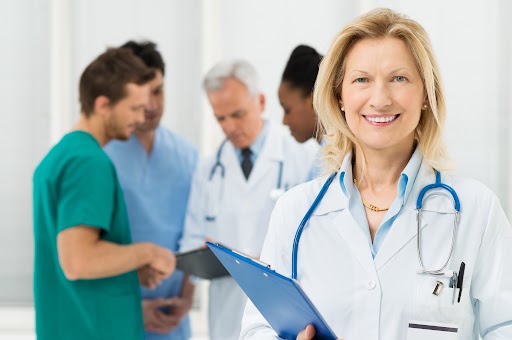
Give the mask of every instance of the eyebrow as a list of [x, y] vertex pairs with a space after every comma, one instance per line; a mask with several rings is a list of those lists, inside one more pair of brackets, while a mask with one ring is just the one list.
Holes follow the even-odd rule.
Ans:
[[[401, 67], [394, 69], [388, 73], [395, 73], [401, 71], [409, 71], [410, 73], [410, 69], [406, 67]], [[357, 69], [349, 72], [349, 74], [354, 73], [369, 74], [368, 72], [361, 70]]]
[[349, 74], [355, 73], [368, 74], [369, 74], [368, 72], [356, 69], [357, 70], [352, 70]]
[[241, 110], [237, 110], [233, 112], [220, 116], [215, 113], [214, 114], [216, 118], [216, 119], [220, 119], [228, 117], [231, 117], [238, 114], [242, 114], [247, 111], [242, 109]]
[[[387, 74], [392, 74], [405, 71], [408, 72], [412, 72], [411, 70], [406, 67], [399, 67], [397, 68], [392, 70]], [[371, 74], [367, 72], [362, 70], [356, 70], [353, 70], [348, 73], [347, 72], [347, 76], [351, 75], [354, 73], [358, 73], [362, 75], [367, 75]]]
[[398, 68], [393, 70], [389, 73], [395, 73], [401, 71], [406, 71], [410, 72], [410, 70], [408, 68], [404, 67], [400, 67]]

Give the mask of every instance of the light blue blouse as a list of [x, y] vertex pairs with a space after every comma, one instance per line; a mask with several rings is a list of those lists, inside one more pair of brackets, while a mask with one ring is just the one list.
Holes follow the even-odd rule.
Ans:
[[397, 216], [404, 205], [412, 189], [422, 162], [422, 155], [417, 147], [400, 177], [397, 190], [397, 197], [392, 203], [378, 228], [372, 244], [367, 218], [364, 207], [362, 203], [361, 197], [359, 192], [353, 183], [352, 164], [351, 157], [345, 157], [344, 161], [341, 167], [340, 177], [340, 184], [343, 192], [349, 200], [349, 211], [358, 223], [367, 237], [374, 258], [383, 243]]

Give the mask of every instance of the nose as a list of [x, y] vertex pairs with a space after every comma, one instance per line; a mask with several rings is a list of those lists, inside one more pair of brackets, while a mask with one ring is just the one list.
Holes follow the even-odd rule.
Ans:
[[139, 109], [138, 109], [135, 116], [135, 123], [137, 124], [141, 124], [145, 122], [145, 109], [143, 108]]
[[234, 122], [228, 117], [221, 122], [220, 123], [221, 127], [223, 130], [226, 136], [228, 137], [234, 132], [236, 128]]
[[282, 123], [285, 125], [289, 126], [289, 115], [287, 115], [286, 113], [284, 114], [283, 115]]
[[157, 101], [155, 97], [156, 96], [150, 95], [149, 100], [146, 106], [145, 110], [151, 112], [151, 111], [155, 111], [157, 108]]
[[371, 107], [377, 110], [381, 110], [392, 104], [392, 100], [391, 91], [388, 84], [377, 82], [373, 88], [371, 93], [370, 102]]

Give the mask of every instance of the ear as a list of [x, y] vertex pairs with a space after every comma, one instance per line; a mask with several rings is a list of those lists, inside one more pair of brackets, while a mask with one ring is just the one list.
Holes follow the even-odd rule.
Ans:
[[100, 96], [96, 97], [94, 104], [94, 111], [100, 114], [105, 114], [108, 110], [110, 107], [110, 100], [108, 97], [101, 95], [103, 96]]
[[311, 108], [313, 108], [313, 92], [312, 92], [304, 99], [310, 103]]
[[266, 99], [264, 94], [262, 93], [260, 93], [258, 97], [258, 102], [261, 108], [262, 113], [264, 110], [265, 112]]
[[339, 104], [341, 111], [345, 112], [343, 111], [345, 111], [344, 109], [344, 105], [342, 99], [339, 99]]

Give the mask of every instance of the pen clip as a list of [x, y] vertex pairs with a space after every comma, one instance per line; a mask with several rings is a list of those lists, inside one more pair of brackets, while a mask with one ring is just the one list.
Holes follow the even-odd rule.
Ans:
[[452, 278], [450, 280], [450, 287], [453, 287], [452, 294], [452, 305], [455, 303], [456, 293], [457, 284], [458, 280], [458, 276], [456, 272], [453, 272]]
[[463, 286], [463, 281], [465, 269], [465, 263], [463, 262], [461, 262], [457, 280], [457, 287], [459, 290], [459, 292], [457, 302], [460, 303]]

